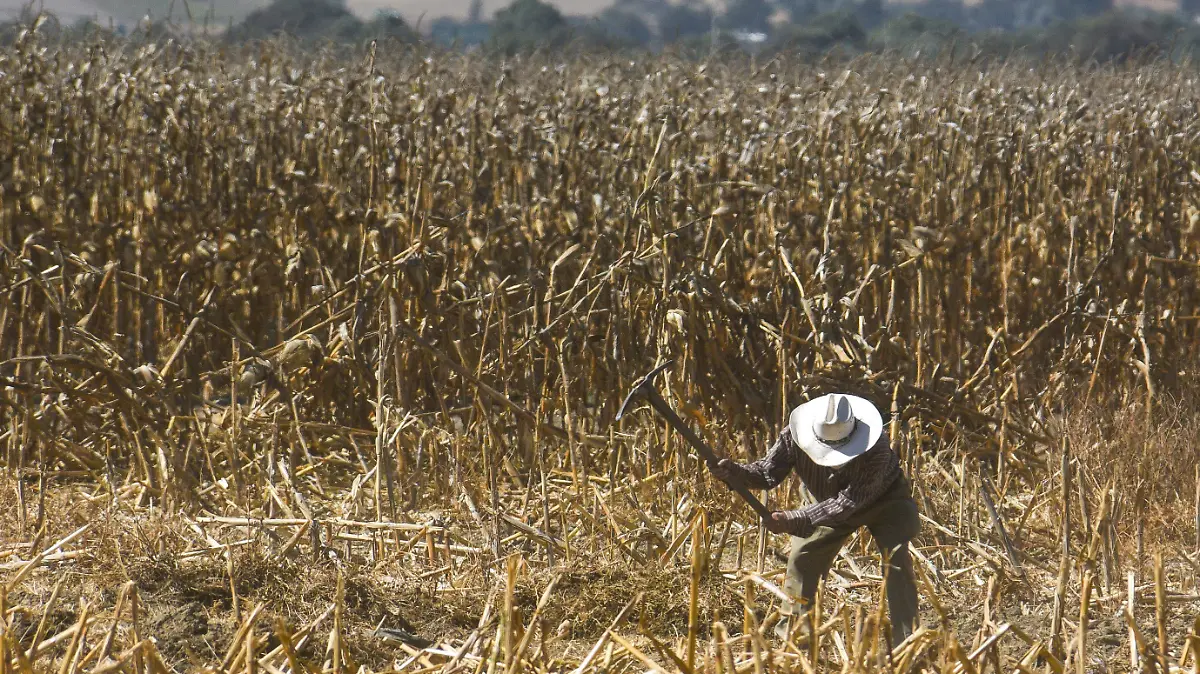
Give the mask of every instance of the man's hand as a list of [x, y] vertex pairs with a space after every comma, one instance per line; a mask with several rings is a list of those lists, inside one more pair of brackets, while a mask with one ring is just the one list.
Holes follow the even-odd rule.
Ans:
[[749, 483], [749, 475], [747, 470], [741, 465], [725, 457], [715, 464], [708, 464], [713, 475], [724, 482], [732, 488], [743, 487], [747, 487]]
[[787, 534], [802, 538], [811, 535], [813, 528], [809, 516], [802, 510], [793, 510], [789, 511], [776, 511], [772, 513], [770, 518], [764, 520], [764, 524], [770, 532], [780, 534]]

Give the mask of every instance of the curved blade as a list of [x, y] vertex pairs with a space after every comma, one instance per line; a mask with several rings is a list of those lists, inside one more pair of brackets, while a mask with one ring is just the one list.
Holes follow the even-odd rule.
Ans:
[[632, 402], [639, 397], [644, 394], [645, 389], [652, 386], [654, 378], [673, 363], [673, 359], [665, 362], [652, 370], [639, 380], [624, 400], [615, 418], [619, 422], [628, 410]]

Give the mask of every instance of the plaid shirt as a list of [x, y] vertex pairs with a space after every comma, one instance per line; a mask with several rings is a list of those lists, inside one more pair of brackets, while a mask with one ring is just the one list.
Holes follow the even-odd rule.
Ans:
[[785, 428], [764, 458], [744, 466], [749, 471], [747, 487], [758, 489], [776, 488], [793, 469], [817, 502], [789, 513], [802, 523], [801, 530], [806, 531], [816, 526], [835, 525], [844, 521], [857, 511], [869, 505], [886, 492], [902, 474], [898, 456], [891, 450], [886, 436], [882, 436], [872, 448], [847, 463], [838, 471], [816, 465], [791, 438], [790, 429]]

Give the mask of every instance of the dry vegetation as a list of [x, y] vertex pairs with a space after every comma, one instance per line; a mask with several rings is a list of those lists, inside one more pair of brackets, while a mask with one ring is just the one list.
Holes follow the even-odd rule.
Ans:
[[[873, 59], [831, 69], [784, 64], [540, 60], [503, 67], [440, 54], [294, 55], [278, 44], [241, 53], [101, 44], [48, 49], [32, 35], [0, 55], [0, 244], [0, 672], [339, 672], [704, 671], [1101, 671], [1195, 666], [1197, 583], [1195, 359], [1200, 233], [1196, 73], [1157, 64], [1117, 70], [1011, 65], [982, 74], [965, 64], [913, 65]], [[719, 450], [743, 458], [761, 453], [792, 404], [837, 387], [869, 396], [892, 415], [891, 436], [916, 484], [927, 525], [917, 547], [925, 627], [890, 654], [880, 635], [878, 565], [868, 537], [854, 539], [825, 587], [820, 640], [796, 646], [770, 639], [787, 539], [768, 536], [648, 410], [611, 422], [634, 378], [669, 357], [668, 395]], [[771, 501], [799, 502], [794, 484]]]

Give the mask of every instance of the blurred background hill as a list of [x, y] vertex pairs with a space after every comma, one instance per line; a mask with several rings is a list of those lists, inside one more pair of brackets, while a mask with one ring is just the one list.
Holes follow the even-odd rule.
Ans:
[[[181, 16], [185, 13], [183, 0], [40, 0], [45, 10], [65, 19], [100, 16], [106, 22], [109, 16], [131, 24], [149, 13], [154, 17], [165, 17], [173, 4], [176, 15]], [[465, 20], [471, 10], [473, 0], [347, 0], [346, 7], [359, 17], [368, 18], [380, 12], [395, 12], [412, 24], [423, 17], [428, 20], [446, 17]], [[212, 12], [216, 23], [226, 24], [230, 20], [239, 21], [255, 10], [271, 4], [268, 0], [190, 0], [192, 13], [202, 16]], [[552, 5], [565, 15], [596, 15], [613, 5], [611, 0], [553, 0]], [[1115, 3], [1117, 7], [1146, 8], [1161, 12], [1173, 12], [1180, 8], [1179, 0], [1121, 0]], [[0, 19], [9, 19], [19, 14], [29, 0], [0, 0]], [[484, 0], [481, 9], [485, 17], [507, 5], [507, 0]], [[921, 4], [908, 0], [892, 1], [885, 3], [896, 7]], [[722, 3], [711, 2], [715, 9]], [[981, 4], [976, 0], [967, 4]]]
[[670, 49], [698, 54], [731, 47], [765, 55], [787, 52], [810, 57], [889, 51], [912, 57], [936, 55], [951, 47], [981, 56], [1069, 54], [1101, 61], [1133, 55], [1191, 55], [1200, 45], [1199, 0], [39, 0], [0, 0], [0, 23], [8, 21], [9, 31], [43, 10], [57, 17], [51, 30], [95, 30], [123, 35], [136, 34], [139, 26], [170, 32], [202, 32], [229, 42], [265, 39], [285, 33], [301, 40], [349, 44], [379, 38], [510, 55], [534, 50], [572, 46], [588, 49]]

